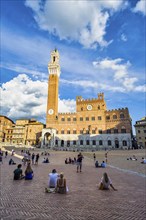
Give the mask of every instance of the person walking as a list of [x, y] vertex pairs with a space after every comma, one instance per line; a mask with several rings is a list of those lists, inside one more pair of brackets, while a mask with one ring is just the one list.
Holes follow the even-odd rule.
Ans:
[[39, 152], [36, 156], [35, 164], [38, 165], [39, 156]]
[[94, 152], [93, 155], [94, 163], [96, 160], [96, 154]]

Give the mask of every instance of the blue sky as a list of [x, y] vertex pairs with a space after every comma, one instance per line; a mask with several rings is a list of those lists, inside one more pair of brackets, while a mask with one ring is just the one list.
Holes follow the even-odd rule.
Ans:
[[5, 115], [13, 120], [21, 118], [34, 118], [45, 123], [47, 92], [48, 72], [47, 68], [50, 57], [50, 51], [57, 47], [60, 54], [61, 73], [59, 91], [59, 111], [64, 112], [75, 111], [75, 100], [77, 95], [81, 95], [84, 98], [96, 98], [98, 92], [104, 92], [105, 98], [107, 105], [107, 109], [112, 109], [124, 107], [128, 107], [133, 123], [141, 118], [145, 116], [145, 103], [146, 81], [145, 75], [146, 71], [145, 61], [146, 33], [145, 35], [146, 7], [146, 0], [110, 0], [82, 1], [74, 0], [70, 1], [58, 0], [49, 0], [45, 1], [39, 0], [1, 0], [1, 94], [1, 114]]

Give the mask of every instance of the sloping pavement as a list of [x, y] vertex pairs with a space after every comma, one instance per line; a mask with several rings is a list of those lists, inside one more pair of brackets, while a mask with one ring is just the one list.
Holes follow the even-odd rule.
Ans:
[[[93, 160], [86, 157], [84, 157], [83, 164], [83, 169], [81, 173], [76, 173], [76, 165], [69, 164], [65, 165], [64, 161], [66, 157], [72, 157], [77, 156], [77, 153], [71, 152], [52, 152], [49, 158], [50, 162], [49, 164], [42, 164], [43, 157], [40, 158], [38, 165], [33, 165], [32, 167], [34, 171], [34, 179], [31, 181], [22, 180], [18, 181], [13, 181], [13, 172], [17, 165], [8, 166], [8, 162], [11, 156], [3, 159], [3, 164], [0, 165], [1, 177], [0, 186], [1, 184], [1, 220], [77, 220], [140, 220], [144, 220], [146, 215], [146, 179], [143, 177], [133, 173], [127, 172], [110, 167], [104, 168], [95, 168]], [[67, 184], [69, 188], [69, 191], [67, 195], [63, 195], [50, 193], [45, 193], [45, 188], [48, 182], [48, 175], [54, 167], [58, 173], [63, 172], [67, 180]], [[108, 191], [99, 191], [97, 185], [100, 182], [103, 172], [107, 172], [111, 178], [114, 186], [119, 190], [117, 191], [110, 190]], [[20, 158], [14, 157], [16, 163], [22, 163]], [[23, 172], [27, 166], [23, 165]]]

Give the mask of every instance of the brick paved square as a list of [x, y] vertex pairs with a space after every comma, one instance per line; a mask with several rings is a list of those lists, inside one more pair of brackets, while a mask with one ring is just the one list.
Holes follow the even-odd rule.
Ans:
[[[49, 158], [50, 164], [42, 164], [43, 156], [40, 157], [39, 165], [33, 165], [32, 167], [34, 171], [34, 179], [31, 181], [20, 180], [22, 181], [13, 181], [13, 171], [17, 165], [9, 166], [8, 163], [10, 156], [7, 158], [3, 158], [3, 163], [0, 167], [1, 171], [1, 220], [57, 220], [110, 220], [108, 219], [117, 220], [144, 220], [146, 215], [146, 183], [145, 174], [146, 166], [139, 163], [142, 154], [137, 153], [138, 161], [127, 161], [126, 156], [134, 153], [129, 151], [125, 152], [120, 151], [115, 153], [110, 152], [109, 157], [109, 163], [108, 167], [104, 169], [95, 168], [92, 156], [92, 153], [84, 153], [83, 168], [82, 173], [76, 173], [76, 165], [69, 164], [65, 165], [64, 161], [66, 157], [72, 157], [77, 156], [77, 152], [64, 152], [53, 151]], [[48, 182], [48, 174], [54, 167], [59, 173], [64, 172], [69, 190], [67, 195], [54, 194], [50, 193], [46, 194], [44, 190]], [[113, 184], [119, 191], [108, 190], [110, 191], [102, 191], [98, 190], [97, 185], [100, 181], [102, 174], [106, 171], [112, 179]], [[104, 152], [96, 152], [97, 158], [101, 161], [104, 155]], [[17, 164], [21, 162], [21, 158], [13, 157]], [[133, 166], [139, 167], [136, 171]], [[141, 170], [143, 171], [140, 176], [139, 174]], [[25, 170], [25, 166], [23, 166], [23, 171]], [[137, 166], [133, 163], [136, 162]], [[132, 170], [133, 172], [127, 171]]]

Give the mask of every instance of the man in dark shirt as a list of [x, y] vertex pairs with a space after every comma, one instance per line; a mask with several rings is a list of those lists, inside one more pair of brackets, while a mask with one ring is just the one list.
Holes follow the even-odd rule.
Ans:
[[18, 168], [14, 170], [14, 180], [19, 180], [24, 178], [24, 176], [22, 174], [22, 168], [21, 170], [22, 165], [20, 164], [16, 167]]
[[80, 168], [80, 173], [82, 170], [82, 159], [84, 158], [82, 154], [80, 152], [77, 157], [77, 172], [78, 172]]

